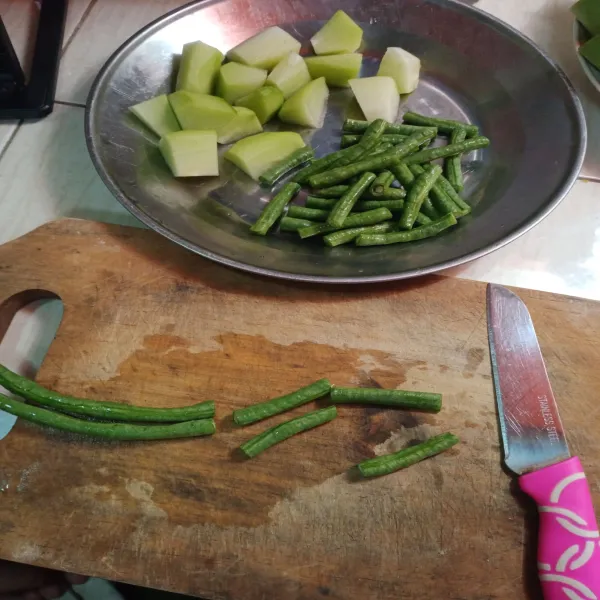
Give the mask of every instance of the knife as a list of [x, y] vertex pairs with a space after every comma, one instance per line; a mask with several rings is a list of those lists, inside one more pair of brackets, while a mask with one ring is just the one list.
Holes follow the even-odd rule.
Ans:
[[519, 297], [502, 286], [489, 284], [487, 290], [488, 333], [493, 375], [506, 466], [519, 476], [520, 488], [534, 499], [538, 507], [540, 522], [538, 553], [538, 571], [545, 600], [600, 600], [600, 539], [589, 487], [579, 459], [570, 455], [563, 428], [529, 311]]

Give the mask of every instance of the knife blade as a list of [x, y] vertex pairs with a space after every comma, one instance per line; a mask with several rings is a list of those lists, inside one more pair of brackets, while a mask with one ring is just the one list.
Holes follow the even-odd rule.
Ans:
[[527, 308], [519, 297], [504, 287], [490, 284], [487, 289], [488, 334], [494, 384], [504, 451], [504, 461], [509, 469], [519, 475], [519, 486], [536, 501], [540, 517], [540, 527], [538, 551], [538, 569], [545, 600], [600, 600], [600, 539], [589, 487], [579, 459], [570, 455], [565, 434], [531, 317]]

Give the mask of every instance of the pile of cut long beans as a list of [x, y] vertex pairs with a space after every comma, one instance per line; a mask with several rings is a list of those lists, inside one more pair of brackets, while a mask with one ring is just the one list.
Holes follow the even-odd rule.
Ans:
[[[471, 213], [471, 207], [460, 195], [464, 187], [461, 159], [464, 154], [489, 146], [489, 139], [480, 135], [477, 126], [456, 121], [423, 116], [407, 111], [401, 124], [390, 124], [380, 118], [372, 122], [345, 120], [340, 150], [314, 160], [295, 174], [268, 203], [251, 229], [253, 234], [266, 235], [278, 224], [281, 232], [296, 232], [301, 240], [321, 235], [325, 245], [332, 247], [353, 242], [360, 247], [410, 242], [433, 237], [457, 224], [458, 220]], [[311, 153], [301, 149], [261, 177], [262, 184], [270, 186], [310, 157]], [[303, 204], [292, 203], [299, 195], [303, 185], [310, 188]], [[439, 135], [448, 138], [447, 145], [431, 147], [432, 143]], [[432, 163], [443, 158], [443, 165]]]

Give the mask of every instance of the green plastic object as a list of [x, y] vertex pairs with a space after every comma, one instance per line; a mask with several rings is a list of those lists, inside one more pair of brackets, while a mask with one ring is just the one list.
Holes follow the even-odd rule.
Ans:
[[313, 47], [315, 54], [320, 55], [351, 53], [356, 51], [361, 44], [363, 33], [362, 29], [342, 10], [338, 10], [331, 18], [311, 39], [311, 43]]
[[141, 121], [149, 128], [160, 137], [164, 135], [181, 129], [168, 100], [167, 96], [163, 94], [132, 106], [129, 110]]
[[203, 94], [211, 94], [213, 90], [216, 77], [223, 59], [223, 54], [219, 50], [200, 41], [196, 41], [184, 45], [181, 57], [176, 85], [176, 90], [183, 90]]
[[249, 94], [264, 85], [268, 74], [266, 70], [232, 62], [224, 65], [221, 69], [218, 76], [216, 94], [221, 97], [231, 105], [240, 98]]
[[236, 103], [236, 105], [245, 107], [253, 111], [258, 118], [261, 125], [269, 121], [278, 111], [281, 107], [284, 101], [283, 93], [277, 88], [273, 86], [264, 86], [241, 98]]
[[262, 127], [255, 113], [251, 110], [244, 107], [233, 107], [236, 113], [236, 117], [221, 129], [218, 136], [218, 144], [225, 144], [231, 143], [252, 135], [262, 132]]
[[287, 123], [314, 128], [319, 128], [322, 126], [326, 112], [329, 93], [324, 76], [310, 82], [285, 101], [278, 115], [280, 120]]
[[342, 87], [348, 87], [350, 79], [358, 78], [362, 62], [362, 55], [357, 53], [351, 53], [326, 56], [317, 56], [304, 58], [312, 79], [316, 79], [325, 76], [326, 82], [329, 86]]
[[215, 131], [195, 131], [187, 130], [170, 133], [161, 138], [159, 148], [173, 175], [179, 177], [217, 176], [219, 173], [217, 143], [217, 136]]
[[301, 48], [301, 43], [294, 38], [288, 33], [279, 27], [274, 26], [264, 30], [251, 38], [243, 42], [228, 52], [227, 56], [229, 60], [251, 66], [269, 70], [276, 66], [285, 56], [291, 52], [299, 53]]
[[236, 113], [230, 105], [221, 98], [204, 94], [198, 94], [181, 90], [168, 95], [168, 99], [182, 129], [197, 130], [214, 130], [218, 132], [236, 117]]
[[600, 34], [600, 0], [580, 0], [572, 6], [571, 10], [578, 20], [592, 35], [596, 35]]
[[305, 142], [300, 135], [294, 132], [264, 132], [243, 139], [237, 142], [225, 153], [224, 158], [236, 165], [253, 179], [258, 181], [260, 176], [270, 168], [288, 157], [296, 150], [305, 146]]
[[580, 47], [579, 51], [582, 56], [591, 63], [597, 68], [600, 69], [600, 35], [597, 35]]

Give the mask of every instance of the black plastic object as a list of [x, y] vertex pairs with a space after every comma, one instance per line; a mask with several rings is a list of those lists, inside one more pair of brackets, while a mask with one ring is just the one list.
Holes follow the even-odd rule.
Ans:
[[54, 101], [67, 8], [67, 0], [42, 0], [41, 5], [34, 52], [30, 75], [27, 81], [0, 15], [0, 120], [17, 119], [33, 119], [45, 117], [52, 112]]

